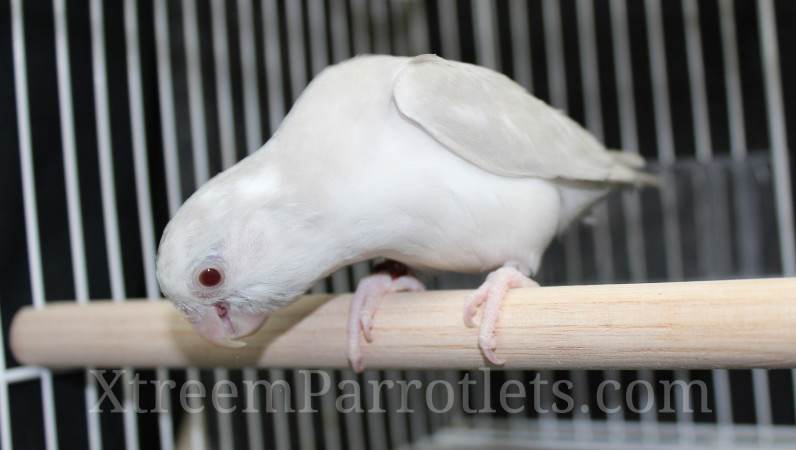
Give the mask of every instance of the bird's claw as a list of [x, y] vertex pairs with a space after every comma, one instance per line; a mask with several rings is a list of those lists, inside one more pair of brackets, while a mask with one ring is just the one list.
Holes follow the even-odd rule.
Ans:
[[497, 357], [495, 351], [497, 344], [495, 333], [496, 324], [499, 316], [500, 306], [508, 290], [516, 288], [538, 286], [537, 283], [515, 268], [510, 266], [504, 266], [488, 275], [483, 284], [467, 298], [463, 311], [463, 320], [467, 327], [475, 327], [474, 318], [479, 307], [485, 304], [485, 310], [480, 322], [479, 346], [486, 360], [495, 365], [503, 365], [505, 361]]
[[479, 346], [481, 349], [485, 358], [492, 364], [497, 366], [501, 366], [505, 364], [505, 360], [498, 358], [495, 352], [497, 347], [496, 336], [479, 336]]
[[463, 319], [465, 326], [469, 328], [473, 328], [477, 326], [477, 325], [474, 319], [477, 313], [477, 308], [471, 304], [465, 306], [463, 313]]
[[363, 372], [364, 369], [363, 358], [360, 352], [356, 354], [349, 354], [348, 358], [352, 368], [354, 372], [359, 373]]
[[384, 296], [393, 292], [408, 291], [421, 291], [425, 289], [420, 281], [408, 275], [404, 275], [394, 279], [389, 274], [379, 273], [363, 278], [359, 283], [353, 298], [349, 315], [348, 329], [349, 333], [348, 356], [352, 368], [358, 373], [364, 370], [360, 336], [364, 337], [365, 341], [369, 343], [373, 343], [373, 329], [375, 316], [379, 303]]
[[360, 324], [363, 336], [368, 343], [372, 343], [373, 341], [372, 333], [373, 323], [373, 317], [367, 314], [363, 314], [360, 318]]

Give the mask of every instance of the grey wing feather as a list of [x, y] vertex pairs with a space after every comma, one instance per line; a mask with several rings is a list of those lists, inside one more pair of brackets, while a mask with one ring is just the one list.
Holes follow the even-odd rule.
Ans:
[[502, 74], [477, 66], [445, 60], [434, 55], [422, 55], [409, 60], [406, 67], [397, 76], [393, 92], [395, 104], [402, 115], [416, 124], [454, 153], [487, 171], [504, 176], [625, 183], [650, 183], [652, 176], [635, 170], [644, 160], [640, 158], [609, 151], [581, 126], [564, 114], [531, 95], [523, 88]]

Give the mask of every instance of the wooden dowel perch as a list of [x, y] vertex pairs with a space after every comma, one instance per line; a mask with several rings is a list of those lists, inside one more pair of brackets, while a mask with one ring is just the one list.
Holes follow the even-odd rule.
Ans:
[[[507, 361], [505, 368], [691, 368], [796, 367], [796, 278], [531, 288], [511, 291], [504, 304], [498, 328], [498, 355]], [[124, 303], [97, 301], [82, 306], [72, 303], [52, 303], [41, 309], [25, 308], [16, 315], [11, 328], [11, 347], [17, 359], [23, 363], [51, 367], [114, 366], [346, 367], [346, 325], [350, 296], [309, 295], [273, 315], [258, 333], [244, 340], [249, 344], [241, 349], [220, 348], [196, 336], [190, 325], [169, 302], [132, 301]], [[366, 368], [476, 368], [486, 364], [477, 346], [478, 330], [462, 326], [462, 308], [466, 290], [395, 294], [384, 300], [376, 317], [373, 344], [363, 344]]]

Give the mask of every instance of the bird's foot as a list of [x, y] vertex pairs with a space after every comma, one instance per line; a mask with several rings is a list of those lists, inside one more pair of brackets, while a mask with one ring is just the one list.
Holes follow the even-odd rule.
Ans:
[[506, 362], [498, 358], [495, 352], [497, 345], [495, 333], [496, 324], [499, 317], [501, 304], [509, 289], [527, 287], [537, 287], [539, 284], [512, 266], [505, 266], [489, 274], [483, 284], [469, 295], [465, 304], [463, 312], [463, 319], [466, 326], [471, 327], [476, 327], [474, 319], [478, 309], [481, 305], [485, 304], [483, 316], [481, 322], [479, 336], [479, 345], [486, 359], [494, 365], [501, 365]]
[[359, 282], [350, 307], [348, 329], [349, 338], [348, 349], [348, 357], [352, 367], [357, 372], [361, 372], [364, 368], [362, 357], [360, 335], [364, 336], [366, 342], [372, 342], [373, 338], [372, 334], [373, 320], [383, 297], [391, 293], [405, 291], [422, 291], [426, 289], [418, 279], [406, 274], [394, 277], [389, 273], [377, 273], [364, 278]]

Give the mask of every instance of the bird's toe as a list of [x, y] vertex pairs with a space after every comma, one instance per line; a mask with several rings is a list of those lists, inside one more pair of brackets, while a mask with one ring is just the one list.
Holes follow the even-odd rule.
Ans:
[[464, 307], [463, 313], [463, 320], [466, 327], [473, 328], [477, 325], [474, 319], [478, 310], [472, 305], [469, 304]]
[[370, 343], [373, 341], [372, 334], [373, 322], [371, 316], [367, 314], [363, 314], [360, 318], [360, 324], [363, 336], [368, 343]]
[[364, 369], [363, 357], [362, 357], [361, 353], [349, 353], [348, 358], [352, 368], [356, 373], [361, 373]]
[[485, 358], [491, 363], [499, 366], [505, 364], [505, 360], [504, 360], [496, 356], [495, 350], [497, 346], [496, 337], [494, 336], [479, 336], [479, 345]]

